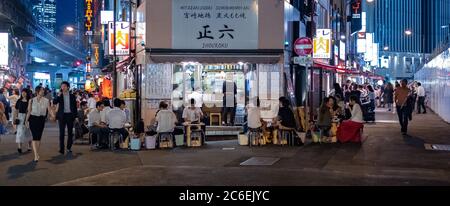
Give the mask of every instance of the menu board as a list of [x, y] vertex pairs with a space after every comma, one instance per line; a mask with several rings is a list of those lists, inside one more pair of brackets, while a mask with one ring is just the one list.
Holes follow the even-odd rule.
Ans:
[[149, 64], [144, 72], [143, 77], [142, 75], [145, 91], [145, 96], [149, 99], [170, 99], [172, 94], [172, 66], [169, 64]]

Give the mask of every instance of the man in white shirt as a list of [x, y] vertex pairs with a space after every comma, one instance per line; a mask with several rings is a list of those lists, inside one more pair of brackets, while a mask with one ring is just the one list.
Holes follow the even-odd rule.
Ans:
[[102, 111], [100, 113], [101, 117], [101, 121], [105, 123], [107, 122], [106, 120], [106, 116], [109, 112], [110, 110], [111, 112], [111, 108], [109, 99], [105, 99], [104, 101], [103, 99], [103, 103], [104, 107]]
[[[124, 127], [127, 122], [127, 118], [125, 113], [120, 107], [122, 102], [119, 98], [115, 98], [113, 103], [114, 107], [106, 116], [106, 120], [108, 125], [111, 130], [119, 132], [122, 136], [123, 140], [124, 140], [128, 137], [129, 133], [128, 132]], [[119, 147], [118, 143], [117, 141], [116, 147]]]
[[195, 106], [195, 100], [193, 99], [191, 99], [191, 103], [190, 107], [186, 107], [183, 112], [182, 118], [184, 119], [184, 122], [200, 122], [203, 116], [203, 114], [200, 108], [196, 107]]
[[89, 109], [92, 110], [96, 108], [96, 101], [94, 97], [93, 98], [93, 94], [90, 93], [89, 95], [89, 99], [87, 100], [88, 106]]
[[92, 110], [88, 115], [88, 125], [90, 132], [98, 136], [96, 137], [98, 138], [93, 138], [92, 143], [94, 144], [101, 145], [105, 145], [107, 142], [109, 131], [108, 127], [105, 123], [101, 121], [101, 113], [103, 109], [104, 106], [102, 102], [97, 102], [96, 105], [96, 109]]
[[174, 113], [173, 112], [168, 110], [168, 104], [164, 102], [161, 105], [160, 103], [161, 109], [157, 114], [156, 116], [157, 128], [157, 132], [160, 133], [173, 132], [177, 122], [177, 119]]
[[418, 112], [416, 113], [420, 114], [421, 112], [422, 107], [424, 111], [423, 114], [426, 114], [425, 99], [425, 91], [423, 87], [419, 81], [417, 84], [417, 98], [418, 98], [417, 102]]

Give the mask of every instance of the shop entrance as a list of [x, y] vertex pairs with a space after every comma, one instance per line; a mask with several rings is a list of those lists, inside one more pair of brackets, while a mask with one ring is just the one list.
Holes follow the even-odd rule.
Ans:
[[[206, 123], [212, 125], [223, 125], [222, 108], [225, 106], [230, 107], [234, 107], [233, 96], [234, 91], [228, 91], [234, 89], [227, 89], [226, 102], [227, 105], [224, 105], [224, 93], [223, 88], [230, 85], [236, 85], [235, 112], [234, 125], [242, 125], [244, 122], [245, 111], [244, 110], [246, 102], [245, 100], [247, 95], [246, 90], [248, 87], [246, 83], [245, 68], [249, 66], [243, 63], [233, 64], [211, 64], [189, 63], [175, 64], [173, 68], [173, 104], [174, 110], [178, 111], [178, 117], [182, 114], [179, 110], [183, 104], [185, 107], [190, 105], [190, 100], [194, 99], [196, 103], [196, 107], [201, 107], [207, 118]], [[232, 122], [230, 119], [224, 122]], [[227, 115], [229, 119], [232, 115]], [[227, 92], [232, 92], [231, 94]]]

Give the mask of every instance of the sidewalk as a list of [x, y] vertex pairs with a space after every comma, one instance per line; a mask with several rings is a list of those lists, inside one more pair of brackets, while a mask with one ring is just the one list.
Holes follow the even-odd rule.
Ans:
[[[239, 146], [237, 140], [210, 142], [203, 148], [176, 148], [172, 150], [132, 151], [113, 152], [109, 151], [89, 151], [89, 145], [74, 145], [73, 155], [58, 155], [58, 131], [55, 124], [48, 124], [42, 143], [41, 160], [36, 164], [32, 163], [33, 154], [18, 155], [13, 136], [4, 136], [0, 145], [0, 185], [450, 185], [450, 152], [429, 151], [424, 149], [423, 143], [450, 144], [450, 127], [435, 114], [415, 115], [409, 127], [410, 137], [402, 137], [396, 115], [380, 109], [377, 113], [377, 123], [365, 125], [365, 133], [369, 136], [362, 145], [354, 144], [312, 144], [301, 147], [283, 147], [277, 146], [253, 147]], [[241, 166], [240, 163], [252, 157], [267, 157], [280, 158], [272, 166]]]

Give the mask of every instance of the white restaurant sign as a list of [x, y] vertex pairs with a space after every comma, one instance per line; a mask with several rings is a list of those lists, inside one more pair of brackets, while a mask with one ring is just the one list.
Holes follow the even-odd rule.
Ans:
[[314, 38], [313, 49], [313, 58], [318, 59], [330, 59], [331, 57], [331, 30], [329, 29], [317, 29], [316, 33], [316, 37]]
[[[130, 44], [129, 31], [129, 22], [116, 22], [116, 42], [115, 40], [116, 48], [116, 55], [129, 55]], [[114, 24], [113, 22], [109, 22], [108, 27], [108, 38], [109, 42], [108, 43], [108, 47], [109, 55], [113, 55], [114, 53], [114, 45], [113, 41], [114, 37]]]
[[0, 65], [8, 65], [9, 53], [9, 34], [7, 33], [0, 33]]
[[225, 1], [209, 0], [172, 0], [172, 48], [177, 49], [258, 49], [258, 0], [229, 0]]

